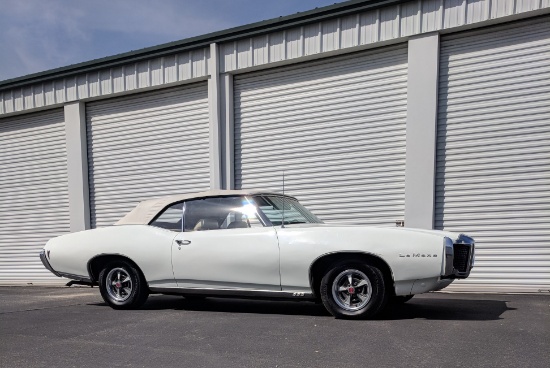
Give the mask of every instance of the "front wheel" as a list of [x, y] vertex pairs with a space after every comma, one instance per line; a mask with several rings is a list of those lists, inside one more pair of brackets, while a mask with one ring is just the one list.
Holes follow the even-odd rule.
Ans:
[[103, 268], [99, 275], [99, 284], [100, 292], [105, 302], [115, 309], [132, 309], [137, 308], [144, 304], [147, 299], [149, 294], [146, 282], [140, 271], [136, 269], [133, 265], [125, 261], [116, 261], [108, 264]]
[[320, 292], [321, 298], [325, 307], [331, 314], [337, 318], [356, 319], [363, 319], [372, 317], [382, 309], [386, 303], [387, 297], [383, 274], [377, 267], [369, 264], [346, 262], [342, 262], [332, 267], [325, 275], [321, 281]]

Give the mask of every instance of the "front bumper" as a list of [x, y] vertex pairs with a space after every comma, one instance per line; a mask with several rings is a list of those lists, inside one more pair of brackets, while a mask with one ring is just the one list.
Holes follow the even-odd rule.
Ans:
[[441, 274], [443, 279], [464, 279], [468, 277], [474, 265], [475, 255], [475, 243], [474, 239], [462, 234], [460, 234], [458, 238], [453, 241], [453, 240], [445, 236], [444, 243], [445, 255]]
[[62, 276], [52, 268], [46, 256], [46, 252], [43, 248], [40, 253], [40, 258], [42, 262], [46, 269], [47, 269], [55, 275], [55, 276], [60, 277]]

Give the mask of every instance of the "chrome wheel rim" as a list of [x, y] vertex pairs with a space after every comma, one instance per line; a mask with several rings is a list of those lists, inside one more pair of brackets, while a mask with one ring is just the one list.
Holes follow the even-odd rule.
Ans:
[[129, 274], [125, 269], [119, 267], [117, 268], [113, 268], [107, 275], [106, 280], [107, 292], [110, 297], [114, 300], [118, 302], [123, 302], [127, 300], [130, 296], [133, 288], [133, 284], [131, 278]]
[[369, 302], [372, 296], [372, 286], [368, 277], [361, 271], [354, 269], [349, 269], [340, 273], [334, 280], [332, 286], [332, 292], [333, 298], [337, 305], [347, 311], [357, 311], [365, 307]]

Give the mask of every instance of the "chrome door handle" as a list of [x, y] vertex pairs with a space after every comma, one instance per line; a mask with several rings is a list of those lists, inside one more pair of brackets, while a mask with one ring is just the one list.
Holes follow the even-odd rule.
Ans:
[[183, 240], [183, 241], [178, 239], [177, 241], [176, 239], [176, 243], [181, 246], [182, 245], [187, 245], [191, 244], [191, 241], [187, 240]]

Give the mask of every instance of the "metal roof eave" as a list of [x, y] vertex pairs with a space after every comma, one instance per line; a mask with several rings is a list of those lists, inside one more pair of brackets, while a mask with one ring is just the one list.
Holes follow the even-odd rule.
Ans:
[[159, 57], [176, 52], [180, 52], [207, 46], [212, 43], [218, 43], [230, 41], [300, 25], [303, 25], [353, 13], [380, 8], [389, 5], [406, 2], [411, 0], [351, 0], [343, 3], [339, 3], [307, 11], [219, 31], [159, 45], [84, 62], [70, 65], [11, 79], [0, 81], [0, 90], [36, 83], [48, 81], [53, 79], [71, 76], [81, 73], [95, 71], [103, 68], [118, 66], [132, 62], [136, 62], [155, 57]]

